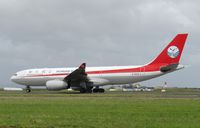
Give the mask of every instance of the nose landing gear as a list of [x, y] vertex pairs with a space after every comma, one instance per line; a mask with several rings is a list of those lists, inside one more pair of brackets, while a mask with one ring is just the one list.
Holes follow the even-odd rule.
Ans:
[[26, 92], [26, 93], [30, 93], [31, 91], [31, 90], [30, 86], [26, 86], [26, 90], [25, 88]]

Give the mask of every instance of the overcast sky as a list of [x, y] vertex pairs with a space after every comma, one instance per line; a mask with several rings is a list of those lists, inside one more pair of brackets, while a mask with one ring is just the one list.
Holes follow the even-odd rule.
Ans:
[[124, 65], [138, 65], [147, 63], [157, 56], [160, 52], [174, 37], [178, 33], [189, 33], [188, 39], [184, 51], [181, 61], [182, 64], [187, 65], [187, 68], [143, 83], [145, 85], [157, 85], [167, 81], [169, 86], [194, 87], [200, 87], [199, 71], [200, 67], [200, 7], [199, 9], [200, 1], [194, 0], [135, 0], [41, 0], [37, 1], [31, 0], [1, 0], [0, 5], [0, 86], [17, 86], [9, 80], [11, 75], [20, 70], [31, 68], [56, 67], [70, 67], [79, 66], [82, 62], [86, 62], [88, 66], [101, 66]]

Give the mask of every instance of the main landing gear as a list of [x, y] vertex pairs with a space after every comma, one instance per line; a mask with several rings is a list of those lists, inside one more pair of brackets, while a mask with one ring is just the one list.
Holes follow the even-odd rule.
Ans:
[[93, 91], [93, 93], [104, 93], [106, 91], [102, 88], [94, 88]]
[[30, 86], [26, 86], [26, 90], [25, 88], [26, 93], [30, 93], [31, 91], [31, 90]]
[[80, 93], [92, 93], [92, 88], [88, 88], [84, 89], [86, 88], [81, 88], [80, 91]]
[[86, 88], [85, 90], [85, 88], [81, 88], [80, 91], [80, 93], [104, 93], [106, 91], [102, 88], [96, 87], [94, 89], [90, 88]]

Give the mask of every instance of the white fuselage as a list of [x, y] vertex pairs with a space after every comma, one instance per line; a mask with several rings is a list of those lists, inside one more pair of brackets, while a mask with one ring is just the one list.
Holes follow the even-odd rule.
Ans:
[[[87, 67], [86, 70], [88, 77], [94, 84], [94, 86], [99, 86], [116, 84], [126, 84], [138, 82], [146, 80], [160, 76], [165, 74], [164, 72], [158, 71], [145, 72], [145, 68], [142, 67], [144, 66], [113, 66], [111, 67]], [[54, 80], [59, 79], [57, 80], [62, 80], [69, 74], [75, 70], [77, 68], [45, 68], [41, 69], [30, 69], [17, 72], [16, 74], [11, 77], [11, 80], [19, 84], [29, 86], [46, 86], [46, 82], [50, 80]], [[116, 70], [130, 69], [134, 69], [136, 68], [140, 69], [136, 72], [117, 72]], [[176, 68], [180, 70], [180, 67]], [[114, 71], [116, 72], [111, 72]]]

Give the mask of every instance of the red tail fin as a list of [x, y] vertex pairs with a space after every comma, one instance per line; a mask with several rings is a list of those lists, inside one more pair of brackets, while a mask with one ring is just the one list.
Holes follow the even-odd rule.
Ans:
[[181, 55], [185, 44], [186, 39], [188, 35], [189, 34], [178, 34], [165, 49], [161, 52], [157, 58], [152, 61], [149, 65], [160, 64], [178, 64], [180, 60]]

